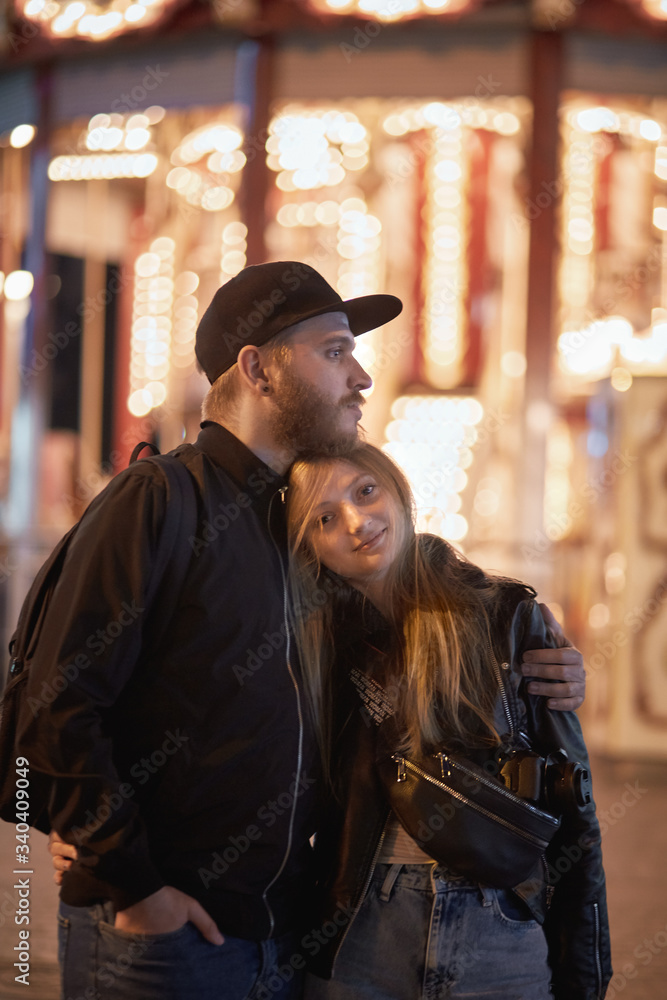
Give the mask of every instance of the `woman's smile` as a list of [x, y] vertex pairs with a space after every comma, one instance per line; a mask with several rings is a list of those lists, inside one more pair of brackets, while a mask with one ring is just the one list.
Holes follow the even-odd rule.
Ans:
[[387, 527], [381, 529], [359, 544], [355, 547], [354, 551], [361, 552], [367, 552], [374, 549], [385, 540], [387, 532]]

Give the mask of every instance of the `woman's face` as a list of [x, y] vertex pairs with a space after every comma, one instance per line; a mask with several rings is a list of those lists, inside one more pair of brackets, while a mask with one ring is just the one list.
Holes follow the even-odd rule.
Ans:
[[308, 530], [307, 539], [320, 562], [372, 597], [372, 591], [383, 582], [387, 572], [400, 550], [402, 521], [397, 504], [388, 490], [378, 482], [378, 478], [343, 460], [331, 463], [328, 477], [314, 500], [312, 523]]

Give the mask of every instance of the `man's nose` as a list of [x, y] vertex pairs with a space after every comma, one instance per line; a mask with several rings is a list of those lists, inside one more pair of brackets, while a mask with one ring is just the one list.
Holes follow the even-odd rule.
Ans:
[[372, 387], [372, 379], [356, 359], [352, 355], [352, 369], [349, 380], [351, 387], [360, 391]]

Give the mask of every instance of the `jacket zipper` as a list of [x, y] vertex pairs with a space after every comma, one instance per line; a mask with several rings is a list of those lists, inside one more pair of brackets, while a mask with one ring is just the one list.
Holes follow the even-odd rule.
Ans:
[[[407, 759], [400, 759], [404, 761], [404, 766], [429, 782], [444, 790], [454, 798], [495, 822], [503, 826], [530, 843], [543, 849], [548, 846], [548, 842], [524, 830], [507, 820], [493, 813], [456, 790], [450, 787], [445, 783], [434, 778], [429, 774]], [[559, 826], [558, 821], [553, 818], [554, 826]]]
[[333, 973], [337, 957], [354, 921], [357, 917], [369, 888], [378, 860], [384, 842], [387, 819], [385, 819], [381, 834], [378, 840], [369, 869], [360, 894], [358, 898], [348, 924], [336, 945], [331, 968]]
[[520, 808], [528, 810], [533, 814], [542, 818], [553, 819], [556, 829], [560, 824], [556, 818], [532, 805], [527, 801], [518, 798], [504, 787], [498, 783], [485, 776], [479, 775], [472, 770], [461, 763], [452, 759], [445, 754], [436, 755], [441, 759], [441, 769], [443, 766], [443, 761], [446, 761], [448, 765], [463, 772], [481, 784], [504, 796]]
[[487, 635], [486, 642], [492, 659], [494, 670], [497, 680], [502, 701], [505, 716], [508, 724], [510, 736], [513, 742], [515, 736], [515, 727], [513, 718], [510, 709], [504, 682], [497, 659], [493, 650], [489, 637]]
[[599, 904], [596, 902], [593, 903], [594, 915], [595, 937], [595, 958], [597, 978], [597, 984], [596, 995], [599, 1000], [602, 996], [602, 975], [600, 951], [600, 925]]
[[541, 858], [544, 874], [545, 890], [546, 894], [545, 901], [545, 905], [547, 910], [550, 908], [555, 890], [555, 885], [550, 882], [549, 868], [546, 856], [546, 853], [542, 853]]
[[[291, 644], [291, 636], [287, 606], [288, 598], [285, 571], [282, 556], [271, 530], [271, 516], [273, 503], [276, 493], [271, 497], [267, 519], [267, 524], [269, 535], [278, 555], [283, 586], [283, 621], [286, 637], [286, 664], [295, 692], [299, 726], [299, 732], [295, 792], [292, 803], [286, 848], [281, 865], [273, 878], [264, 889], [262, 897], [270, 922], [270, 927], [268, 937], [272, 938], [275, 928], [275, 918], [267, 897], [269, 891], [280, 877], [285, 868], [292, 848], [294, 823], [296, 814], [298, 792], [301, 782], [301, 772], [303, 760], [303, 743], [304, 727], [300, 691], [290, 662]], [[288, 487], [281, 487], [279, 492], [282, 502], [285, 502], [284, 494]]]

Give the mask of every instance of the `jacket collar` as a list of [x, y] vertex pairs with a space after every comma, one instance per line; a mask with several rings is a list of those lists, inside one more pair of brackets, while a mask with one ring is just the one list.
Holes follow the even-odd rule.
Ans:
[[358, 651], [359, 644], [363, 643], [384, 648], [389, 646], [394, 630], [390, 623], [373, 603], [360, 592], [353, 588], [334, 572], [324, 569], [322, 575], [334, 581], [339, 591], [339, 605], [336, 609], [334, 628], [335, 632], [337, 650], [348, 647]]
[[231, 478], [248, 497], [251, 505], [259, 514], [268, 515], [272, 500], [280, 489], [287, 486], [287, 480], [268, 466], [232, 433], [221, 425], [211, 421], [203, 421], [195, 446], [203, 452]]

